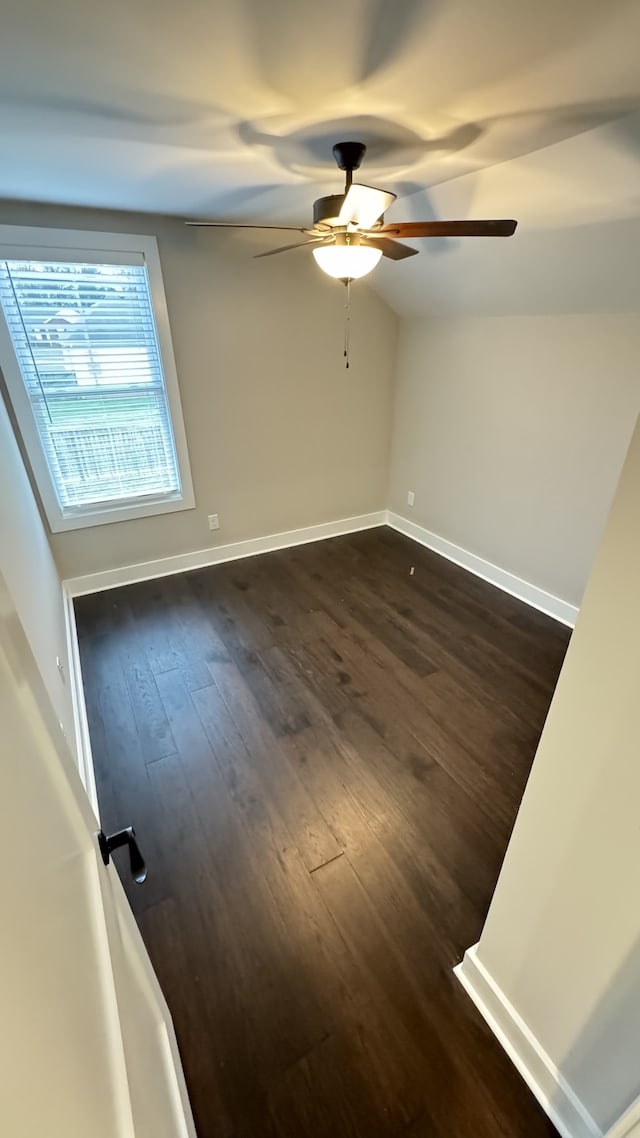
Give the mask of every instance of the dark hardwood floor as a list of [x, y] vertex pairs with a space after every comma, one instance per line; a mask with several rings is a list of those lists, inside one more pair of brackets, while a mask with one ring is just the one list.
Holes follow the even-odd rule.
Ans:
[[555, 1132], [450, 971], [479, 935], [568, 640], [568, 630], [388, 529], [383, 528], [80, 598], [76, 605], [89, 719], [104, 828], [134, 824], [150, 870], [144, 887], [124, 883], [173, 1015], [200, 1138], [547, 1138]]

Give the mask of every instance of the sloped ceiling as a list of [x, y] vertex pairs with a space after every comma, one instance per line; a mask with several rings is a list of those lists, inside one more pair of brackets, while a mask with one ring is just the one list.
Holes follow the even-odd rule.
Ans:
[[[512, 240], [421, 241], [422, 255], [404, 263], [382, 264], [370, 281], [401, 313], [478, 313], [637, 310], [640, 305], [640, 72], [640, 0], [325, 0], [321, 5], [294, 0], [118, 0], [101, 5], [82, 0], [3, 0], [0, 32], [0, 197], [226, 219], [308, 224], [314, 197], [342, 189], [330, 148], [340, 138], [360, 138], [370, 146], [362, 179], [399, 193], [390, 219], [514, 216], [521, 224]], [[239, 241], [242, 252], [280, 243], [268, 234], [239, 238], [211, 232], [209, 241]], [[268, 281], [269, 260], [255, 264]], [[295, 250], [290, 257], [311, 256], [308, 250]]]

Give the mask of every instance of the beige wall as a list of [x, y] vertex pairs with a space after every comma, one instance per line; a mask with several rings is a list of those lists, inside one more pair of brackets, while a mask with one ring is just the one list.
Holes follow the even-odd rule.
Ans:
[[[397, 318], [380, 298], [363, 284], [352, 288], [352, 365], [345, 371], [342, 355], [344, 288], [321, 274], [307, 249], [255, 262], [251, 254], [276, 242], [266, 234], [263, 239], [189, 229], [178, 221], [155, 217], [7, 203], [0, 206], [0, 222], [155, 234], [158, 239], [197, 504], [194, 510], [52, 535], [51, 544], [63, 578], [380, 510], [386, 503]], [[209, 532], [207, 514], [220, 514], [221, 531]], [[283, 244], [296, 235], [281, 234]]]
[[[4, 402], [0, 396], [0, 572], [6, 583], [58, 721], [62, 726], [71, 748], [75, 750], [72, 708], [69, 688], [64, 609], [60, 579], [52, 556], [47, 537], [16, 442]], [[64, 679], [57, 667], [56, 656], [64, 665]]]
[[[640, 404], [640, 327], [636, 316], [600, 316], [516, 317], [410, 320], [401, 324], [390, 484], [390, 508], [404, 517], [572, 604], [579, 604]], [[415, 491], [415, 508], [407, 507], [408, 490]]]
[[595, 564], [478, 949], [478, 957], [604, 1131], [640, 1092], [639, 1043], [640, 1005], [640, 906], [637, 893], [640, 862], [640, 709], [640, 425], [639, 421]]

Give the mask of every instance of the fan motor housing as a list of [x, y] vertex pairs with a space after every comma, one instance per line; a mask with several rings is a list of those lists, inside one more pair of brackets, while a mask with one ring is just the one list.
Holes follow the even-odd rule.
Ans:
[[318, 199], [314, 202], [313, 209], [313, 220], [314, 224], [322, 223], [332, 225], [339, 225], [338, 217], [345, 198], [344, 194], [330, 195]]

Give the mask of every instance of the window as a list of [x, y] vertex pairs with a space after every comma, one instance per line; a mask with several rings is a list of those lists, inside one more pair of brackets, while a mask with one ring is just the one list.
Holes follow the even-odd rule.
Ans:
[[192, 507], [194, 502], [156, 242], [152, 237], [0, 227], [0, 364], [52, 531], [58, 531]]

